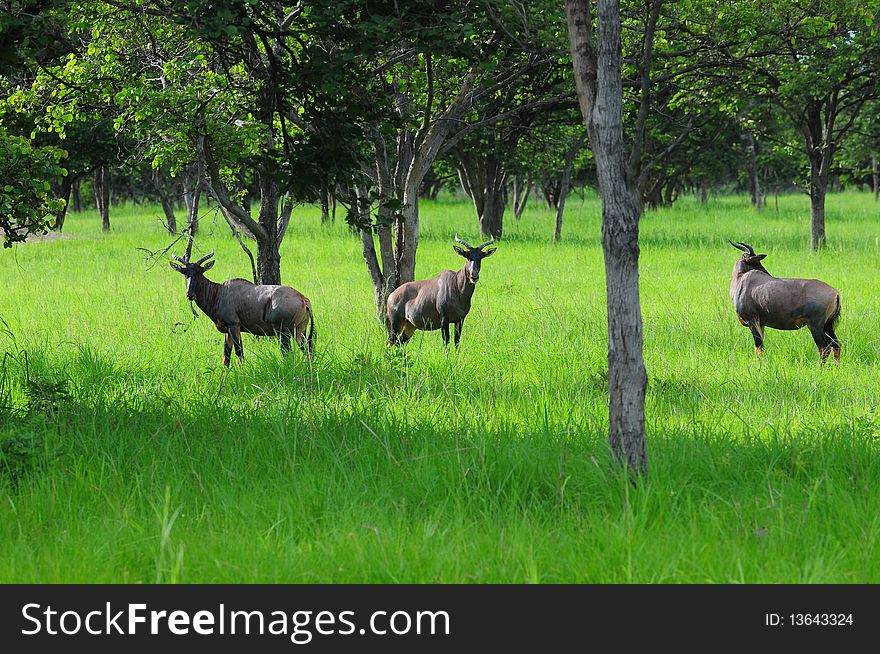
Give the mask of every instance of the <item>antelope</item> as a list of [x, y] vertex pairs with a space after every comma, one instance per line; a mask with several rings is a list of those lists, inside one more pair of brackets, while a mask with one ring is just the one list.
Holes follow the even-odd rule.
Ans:
[[445, 347], [449, 344], [449, 324], [455, 324], [454, 345], [458, 347], [464, 321], [470, 309], [472, 296], [479, 278], [482, 259], [491, 256], [498, 248], [482, 249], [494, 242], [494, 238], [474, 248], [456, 235], [455, 241], [465, 247], [453, 246], [454, 250], [467, 261], [460, 271], [445, 270], [432, 279], [408, 282], [395, 289], [389, 296], [386, 303], [386, 324], [389, 345], [406, 344], [416, 330], [430, 331], [441, 329]]
[[199, 307], [215, 324], [217, 329], [225, 335], [223, 354], [223, 365], [229, 367], [232, 348], [240, 360], [244, 359], [241, 332], [245, 332], [260, 336], [280, 336], [281, 353], [289, 353], [292, 334], [307, 358], [311, 357], [314, 345], [314, 322], [310, 301], [302, 294], [291, 287], [279, 285], [256, 285], [244, 279], [236, 278], [220, 284], [208, 280], [203, 274], [214, 265], [213, 251], [193, 263], [174, 254], [170, 266], [185, 276], [187, 300], [194, 301]]
[[731, 245], [744, 252], [733, 268], [730, 295], [739, 321], [750, 329], [755, 343], [755, 352], [760, 357], [763, 353], [764, 327], [782, 330], [794, 330], [807, 326], [819, 351], [822, 364], [832, 352], [835, 360], [839, 360], [841, 344], [834, 331], [834, 324], [840, 313], [840, 295], [838, 291], [824, 282], [814, 279], [778, 278], [771, 276], [761, 263], [767, 254], [756, 254], [752, 246], [745, 243], [729, 241]]

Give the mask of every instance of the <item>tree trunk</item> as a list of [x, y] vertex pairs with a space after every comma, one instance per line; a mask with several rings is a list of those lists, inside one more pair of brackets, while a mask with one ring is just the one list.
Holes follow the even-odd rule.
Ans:
[[877, 156], [872, 156], [872, 181], [874, 200], [877, 201], [880, 199], [880, 163], [879, 165]]
[[80, 183], [81, 179], [78, 175], [73, 181], [72, 190], [72, 208], [74, 212], [82, 212], [82, 204], [80, 188]]
[[831, 146], [810, 148], [809, 156], [810, 166], [810, 181], [809, 185], [810, 207], [810, 221], [811, 249], [815, 251], [825, 246], [826, 242], [825, 215], [825, 200], [827, 192], [829, 172], [833, 151]]
[[173, 199], [171, 198], [175, 181], [158, 169], [152, 172], [151, 178], [152, 184], [160, 201], [166, 220], [166, 228], [169, 234], [177, 234], [177, 225]]
[[195, 193], [197, 185], [197, 166], [194, 165], [189, 167], [184, 171], [183, 180], [183, 196], [186, 207], [189, 222], [188, 225], [193, 237], [197, 235], [199, 231], [199, 227], [198, 212], [193, 212], [193, 205], [195, 202]]
[[810, 219], [811, 249], [815, 251], [825, 246], [826, 242], [825, 221], [825, 205], [826, 187], [821, 180], [814, 181], [811, 173], [810, 194]]
[[503, 218], [507, 202], [507, 174], [504, 170], [502, 162], [492, 155], [482, 156], [469, 153], [460, 153], [457, 167], [463, 189], [473, 202], [478, 216], [481, 236], [501, 239], [503, 230]]
[[586, 134], [578, 137], [566, 153], [564, 170], [560, 183], [560, 188], [559, 197], [557, 203], [554, 236], [554, 240], [559, 242], [561, 235], [565, 203], [570, 190], [570, 181], [574, 160], [586, 141]]
[[330, 194], [326, 183], [323, 183], [320, 189], [321, 220], [322, 225], [330, 222]]
[[522, 184], [519, 178], [514, 178], [513, 183], [513, 204], [514, 216], [517, 221], [521, 220], [532, 186], [531, 180], [527, 176], [525, 185]]
[[174, 210], [173, 204], [167, 195], [164, 192], [159, 194], [160, 200], [166, 219], [166, 227], [169, 234], [176, 234], [177, 232], [176, 216]]
[[94, 181], [94, 192], [97, 210], [98, 210], [102, 221], [102, 232], [110, 232], [109, 209], [109, 199], [110, 195], [109, 182], [109, 173], [106, 165], [101, 165], [95, 170]]
[[280, 259], [279, 245], [277, 241], [279, 208], [280, 199], [277, 187], [268, 173], [261, 173], [260, 188], [261, 192], [259, 216], [258, 221], [266, 233], [257, 236], [257, 272], [258, 284], [265, 284], [274, 285], [281, 284]]
[[56, 217], [54, 228], [55, 231], [61, 232], [63, 228], [70, 199], [73, 183], [73, 178], [72, 173], [68, 170], [68, 174], [62, 178], [59, 199], [63, 200], [64, 204], [59, 211]]
[[643, 358], [638, 264], [639, 254], [638, 238], [641, 207], [637, 181], [627, 177], [627, 154], [623, 137], [620, 21], [619, 0], [598, 0], [598, 56], [592, 45], [592, 25], [588, 2], [581, 0], [566, 0], [566, 10], [578, 98], [595, 156], [602, 203], [602, 241], [605, 260], [608, 328], [609, 441], [613, 452], [628, 468], [632, 476], [647, 473], [647, 458], [645, 432], [645, 398], [647, 379]]
[[749, 184], [751, 195], [751, 201], [754, 207], [760, 211], [763, 207], [763, 197], [758, 170], [757, 159], [757, 144], [753, 130], [747, 130], [748, 152], [748, 166]]
[[[429, 96], [421, 126], [415, 134], [407, 129], [398, 130], [392, 153], [386, 145], [385, 139], [380, 130], [375, 130], [373, 142], [375, 148], [373, 164], [364, 171], [378, 188], [379, 196], [377, 221], [375, 225], [365, 216], [360, 225], [364, 257], [377, 297], [377, 309], [381, 315], [384, 308], [384, 298], [402, 283], [414, 280], [419, 234], [419, 194], [424, 180], [454, 126], [458, 125], [463, 114], [471, 105], [471, 90], [479, 71], [475, 65], [463, 81], [454, 100], [438, 114], [434, 114], [431, 91], [433, 76], [429, 62], [427, 68]], [[412, 104], [398, 91], [396, 106], [401, 115], [405, 115]], [[376, 254], [372, 231], [379, 237], [381, 264]], [[399, 202], [403, 205], [399, 211], [388, 204]], [[359, 188], [357, 181], [353, 186]]]

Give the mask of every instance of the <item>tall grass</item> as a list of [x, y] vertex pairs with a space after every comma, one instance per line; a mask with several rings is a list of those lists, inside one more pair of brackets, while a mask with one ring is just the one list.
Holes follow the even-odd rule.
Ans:
[[[845, 193], [828, 197], [828, 249], [810, 254], [807, 198], [785, 196], [759, 214], [741, 197], [720, 197], [704, 205], [688, 199], [643, 217], [641, 274], [648, 388], [649, 478], [634, 489], [611, 468], [607, 451], [604, 279], [597, 198], [569, 201], [562, 243], [552, 243], [552, 213], [533, 203], [520, 222], [508, 217], [498, 254], [485, 263], [459, 351], [445, 351], [438, 333], [417, 333], [405, 358], [385, 347], [358, 241], [342, 223], [323, 227], [313, 207], [296, 212], [282, 250], [283, 280], [312, 298], [317, 324], [317, 356], [310, 366], [297, 351], [283, 359], [276, 341], [244, 336], [245, 362], [226, 371], [221, 365], [222, 338], [207, 318], [190, 314], [182, 278], [162, 260], [150, 266], [139, 249], [165, 246], [158, 208], [114, 207], [112, 233], [103, 235], [95, 213], [72, 214], [67, 224], [70, 238], [32, 242], [0, 255], [0, 582], [874, 582], [880, 580], [880, 455], [878, 289], [880, 210], [867, 194]], [[821, 367], [809, 333], [767, 331], [765, 359], [754, 359], [749, 331], [738, 324], [728, 298], [729, 274], [737, 254], [725, 239], [751, 242], [777, 276], [819, 277], [842, 291], [842, 363]], [[423, 205], [418, 276], [461, 265], [450, 237], [478, 238], [471, 206], [450, 198]], [[206, 220], [196, 251], [217, 250], [213, 279], [248, 275], [249, 265], [222, 221]]]

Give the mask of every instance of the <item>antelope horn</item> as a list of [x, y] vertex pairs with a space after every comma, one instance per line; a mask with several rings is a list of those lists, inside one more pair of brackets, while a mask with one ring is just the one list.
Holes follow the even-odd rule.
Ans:
[[462, 245], [463, 245], [469, 249], [475, 249], [468, 243], [460, 239], [457, 234], [456, 234], [454, 238], [455, 241]]
[[742, 251], [748, 253], [748, 250], [743, 244], [739, 243], [735, 243], [731, 241], [728, 238], [728, 241], [733, 247]]
[[485, 242], [477, 247], [476, 249], [480, 250], [485, 247], [495, 242], [494, 236], [492, 236], [489, 241]]
[[746, 248], [749, 254], [754, 256], [756, 254], [754, 249], [750, 245], [743, 242], [739, 242], [740, 245]]
[[214, 256], [214, 250], [212, 249], [210, 253], [204, 256], [195, 262], [194, 265], [199, 265]]
[[172, 256], [176, 261], [186, 264], [187, 262], [185, 259], [173, 253]]

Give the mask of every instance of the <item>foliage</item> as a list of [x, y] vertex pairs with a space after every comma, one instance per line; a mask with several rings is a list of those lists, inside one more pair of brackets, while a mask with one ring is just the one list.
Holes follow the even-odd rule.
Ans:
[[65, 152], [55, 147], [35, 147], [28, 139], [10, 134], [0, 125], [0, 229], [3, 233], [3, 245], [10, 248], [13, 243], [24, 241], [31, 234], [45, 233], [51, 226], [54, 215], [63, 205], [61, 201], [51, 197], [49, 179], [67, 173], [59, 164]]

